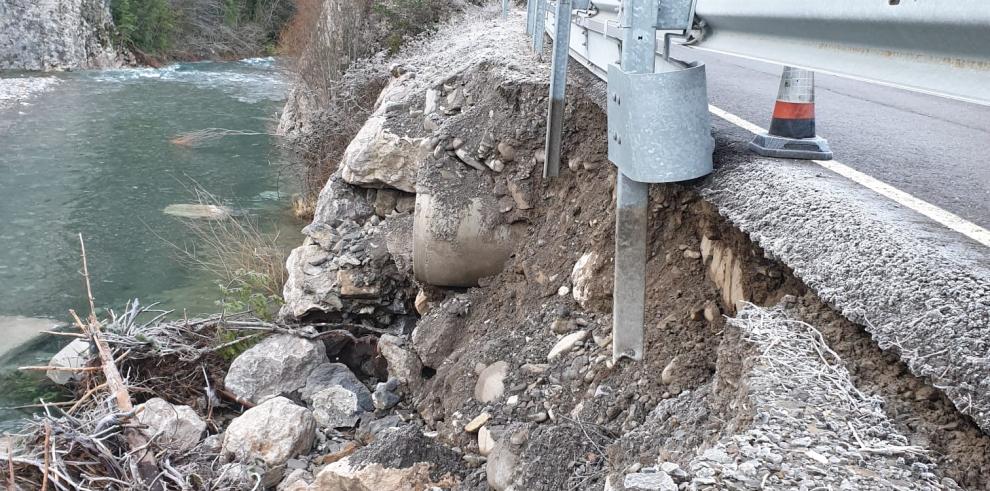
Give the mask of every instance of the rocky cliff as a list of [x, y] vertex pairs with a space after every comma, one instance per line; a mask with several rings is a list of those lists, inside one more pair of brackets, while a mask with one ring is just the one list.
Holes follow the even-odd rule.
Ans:
[[108, 0], [0, 0], [0, 69], [49, 70], [64, 70], [82, 68], [100, 68], [117, 65], [117, 52], [112, 45], [113, 23]]

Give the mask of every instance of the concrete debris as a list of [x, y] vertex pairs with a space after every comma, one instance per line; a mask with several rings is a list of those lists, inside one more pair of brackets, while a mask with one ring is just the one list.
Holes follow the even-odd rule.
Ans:
[[290, 334], [277, 334], [264, 339], [241, 354], [232, 362], [224, 381], [226, 388], [237, 396], [254, 403], [258, 403], [276, 396], [293, 394], [307, 384], [307, 379], [316, 367], [328, 361], [323, 342], [312, 341]]

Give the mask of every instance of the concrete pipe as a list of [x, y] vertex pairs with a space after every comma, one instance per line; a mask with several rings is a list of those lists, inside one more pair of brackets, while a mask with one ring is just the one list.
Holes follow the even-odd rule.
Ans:
[[514, 239], [511, 225], [500, 223], [495, 198], [490, 196], [468, 197], [454, 193], [430, 194], [421, 192], [417, 194], [414, 223], [413, 266], [417, 280], [432, 285], [454, 287], [466, 287], [477, 286], [480, 278], [497, 274], [502, 270], [513, 249]]

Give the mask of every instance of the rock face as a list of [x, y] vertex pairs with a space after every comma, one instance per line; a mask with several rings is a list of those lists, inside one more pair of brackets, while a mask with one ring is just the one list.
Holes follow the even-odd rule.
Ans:
[[[58, 352], [50, 361], [49, 366], [71, 368], [79, 368], [85, 366], [91, 358], [90, 349], [90, 343], [81, 339], [75, 339], [65, 347]], [[46, 374], [54, 383], [62, 385], [66, 384], [74, 380], [78, 380], [83, 372], [78, 372], [54, 370], [48, 370]]]
[[84, 68], [103, 68], [117, 65], [117, 53], [112, 44], [113, 24], [109, 0], [1, 0], [0, 5], [0, 69], [46, 70], [62, 70]]
[[328, 361], [323, 342], [313, 341], [289, 334], [281, 334], [269, 337], [246, 351], [236, 358], [232, 364], [225, 379], [226, 388], [240, 397], [256, 403], [261, 402], [272, 397], [295, 392], [305, 386], [308, 378], [315, 368]]
[[223, 453], [234, 460], [243, 463], [262, 462], [269, 467], [277, 467], [283, 465], [287, 460], [310, 450], [313, 444], [316, 430], [316, 422], [309, 410], [294, 404], [290, 400], [283, 397], [276, 397], [248, 410], [232, 421], [224, 434]]
[[149, 438], [155, 437], [157, 441], [165, 446], [178, 452], [183, 452], [191, 449], [197, 445], [206, 429], [206, 424], [190, 406], [173, 405], [160, 398], [153, 398], [142, 405], [143, 409], [137, 416], [138, 422], [148, 427], [144, 430]]
[[345, 365], [338, 363], [326, 363], [315, 368], [309, 376], [301, 392], [303, 398], [313, 409], [313, 414], [317, 422], [322, 426], [332, 428], [353, 427], [362, 413], [375, 410], [370, 392]]
[[[384, 237], [384, 225], [376, 216], [363, 191], [349, 186], [335, 176], [324, 189], [318, 203], [313, 223], [302, 230], [308, 237], [304, 245], [293, 250], [287, 261], [288, 278], [282, 292], [286, 302], [279, 315], [286, 321], [313, 319], [327, 319], [349, 321], [371, 320], [382, 327], [392, 325], [397, 316], [412, 315], [412, 299], [415, 294], [407, 274], [398, 269]], [[397, 221], [402, 216], [393, 215]]]

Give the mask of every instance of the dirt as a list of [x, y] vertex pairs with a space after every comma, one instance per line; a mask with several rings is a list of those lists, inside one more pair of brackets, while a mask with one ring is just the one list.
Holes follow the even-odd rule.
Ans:
[[[798, 318], [819, 329], [868, 401], [877, 394], [887, 401], [877, 421], [894, 424], [890, 442], [905, 437], [912, 444], [932, 451], [927, 457], [876, 459], [877, 477], [895, 482], [905, 476], [924, 475], [918, 489], [954, 489], [950, 479], [972, 489], [984, 485], [989, 467], [987, 437], [928, 382], [913, 377], [896, 356], [882, 352], [863, 329], [827, 307], [783, 264], [774, 259], [697, 195], [697, 183], [652, 186], [650, 199], [646, 297], [646, 350], [642, 362], [611, 362], [611, 300], [614, 247], [615, 169], [607, 160], [601, 82], [575, 69], [569, 81], [560, 176], [552, 180], [542, 179], [542, 154], [547, 87], [545, 66], [528, 58], [510, 59], [492, 53], [485, 40], [500, 35], [504, 46], [525, 49], [525, 38], [502, 23], [474, 18], [456, 29], [477, 34], [478, 40], [443, 32], [402, 61], [415, 75], [405, 112], [388, 124], [410, 137], [432, 138], [437, 151], [420, 168], [417, 187], [434, 194], [447, 193], [452, 201], [484, 197], [489, 225], [512, 224], [520, 236], [503, 271], [470, 289], [444, 289], [420, 285], [429, 304], [409, 340], [423, 366], [422, 377], [405, 387], [404, 410], [412, 409], [439, 443], [463, 453], [463, 467], [456, 469], [462, 489], [488, 489], [497, 471], [508, 465], [516, 490], [587, 489], [624, 489], [621, 476], [663, 463], [678, 466], [703, 480], [714, 469], [702, 458], [710, 448], [735, 453], [731, 440], [773, 430], [773, 417], [753, 411], [752, 396], [769, 405], [778, 400], [745, 386], [764, 369], [757, 364], [761, 351], [743, 339], [745, 333], [726, 324], [743, 300], [767, 307], [794, 301]], [[455, 139], [473, 154], [482, 146], [511, 145], [516, 155], [501, 172], [472, 169], [452, 153]], [[438, 90], [441, 99], [459, 90], [469, 102], [437, 119], [435, 133], [420, 127], [426, 90]], [[508, 362], [503, 394], [485, 403], [476, 399], [476, 381], [484, 369], [497, 362]], [[602, 259], [594, 264], [592, 298], [582, 304], [573, 297], [572, 273], [578, 260], [589, 253]], [[491, 415], [486, 427], [498, 443], [485, 460], [476, 434], [465, 431], [465, 424], [484, 412]], [[828, 401], [791, 384], [783, 403], [796, 405], [802, 417], [819, 417], [799, 408], [808, 401]], [[547, 355], [563, 336], [581, 331], [588, 334], [565, 354], [550, 361]], [[715, 166], [738, 161], [737, 152], [721, 140]], [[842, 445], [852, 436], [837, 422], [822, 435]], [[784, 482], [817, 482], [778, 468], [772, 472]], [[799, 474], [815, 464], [800, 456], [784, 462]], [[490, 164], [491, 154], [478, 160]]]

